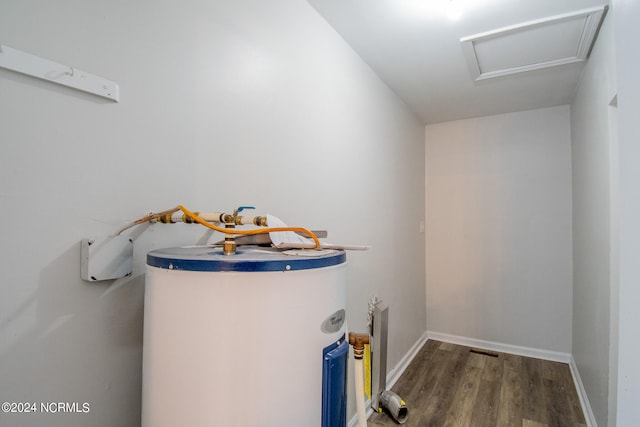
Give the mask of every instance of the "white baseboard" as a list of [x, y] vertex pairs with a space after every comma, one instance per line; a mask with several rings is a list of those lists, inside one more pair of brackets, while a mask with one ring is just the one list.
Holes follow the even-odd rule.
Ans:
[[471, 347], [529, 357], [565, 363], [570, 363], [571, 355], [567, 353], [553, 351], [520, 346], [497, 342], [489, 341], [447, 334], [431, 331], [427, 331], [427, 338], [439, 341]]
[[390, 370], [387, 374], [386, 388], [391, 389], [409, 365], [426, 342], [428, 338], [427, 332], [425, 332], [418, 340], [398, 363], [395, 367]]
[[571, 355], [569, 365], [570, 369], [577, 392], [579, 399], [583, 412], [586, 421], [587, 427], [597, 427], [597, 423], [591, 407], [579, 373], [579, 370], [573, 357]]

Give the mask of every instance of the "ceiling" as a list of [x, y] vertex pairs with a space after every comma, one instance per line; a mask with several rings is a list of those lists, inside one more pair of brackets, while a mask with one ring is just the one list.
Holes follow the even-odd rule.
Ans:
[[[460, 39], [494, 30], [604, 5], [605, 0], [307, 0], [372, 68], [389, 87], [397, 93], [425, 124], [567, 104], [572, 101], [584, 61], [476, 81], [468, 63]], [[553, 50], [564, 41], [564, 29], [552, 28], [551, 32], [537, 31], [535, 43]], [[533, 49], [533, 42], [520, 34], [523, 52]], [[496, 60], [506, 62], [515, 55], [512, 48], [505, 58]], [[491, 47], [484, 50], [492, 54], [498, 49]]]

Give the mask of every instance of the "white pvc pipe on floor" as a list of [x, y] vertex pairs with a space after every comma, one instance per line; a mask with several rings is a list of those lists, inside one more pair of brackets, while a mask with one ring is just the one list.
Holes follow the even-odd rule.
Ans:
[[367, 427], [367, 421], [365, 405], [364, 384], [364, 366], [363, 359], [359, 358], [354, 358], [354, 373], [355, 389], [357, 410], [358, 420], [358, 427]]

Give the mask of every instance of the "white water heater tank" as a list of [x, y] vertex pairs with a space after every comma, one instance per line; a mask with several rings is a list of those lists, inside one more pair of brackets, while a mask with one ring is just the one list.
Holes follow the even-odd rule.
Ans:
[[330, 346], [340, 345], [345, 333], [346, 257], [343, 251], [301, 251], [285, 252], [265, 247], [239, 247], [236, 255], [224, 255], [221, 249], [209, 247], [184, 247], [152, 251], [148, 254], [145, 290], [143, 368], [142, 427], [176, 427], [321, 426], [323, 415], [323, 353]]

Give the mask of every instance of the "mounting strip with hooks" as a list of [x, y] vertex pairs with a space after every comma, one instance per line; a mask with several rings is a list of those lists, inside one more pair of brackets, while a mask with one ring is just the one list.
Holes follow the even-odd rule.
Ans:
[[119, 100], [119, 85], [114, 82], [78, 69], [65, 65], [0, 44], [0, 67], [20, 73], [86, 92], [118, 102]]

